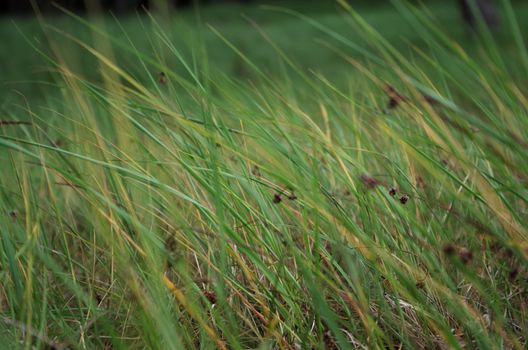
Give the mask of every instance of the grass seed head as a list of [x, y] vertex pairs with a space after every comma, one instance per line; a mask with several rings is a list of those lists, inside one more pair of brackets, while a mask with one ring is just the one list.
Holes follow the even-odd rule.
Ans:
[[403, 102], [407, 100], [407, 98], [400, 94], [395, 88], [390, 85], [385, 85], [384, 90], [388, 96], [389, 97], [389, 101], [387, 107], [388, 109], [392, 109], [396, 108]]
[[213, 291], [211, 291], [205, 290], [203, 293], [206, 299], [213, 305], [217, 303], [217, 297], [215, 292]]
[[168, 80], [166, 74], [164, 72], [160, 72], [159, 75], [159, 83], [163, 85], [166, 85]]
[[516, 279], [519, 273], [519, 267], [515, 266], [509, 271], [508, 277], [510, 281], [512, 281]]
[[459, 250], [459, 257], [461, 261], [465, 264], [467, 264], [473, 260], [473, 253], [467, 248], [464, 247]]
[[443, 253], [448, 256], [451, 256], [455, 254], [456, 250], [455, 246], [449, 243], [448, 243], [444, 245], [442, 251], [443, 249]]
[[369, 189], [373, 189], [379, 185], [379, 181], [374, 178], [370, 176], [364, 174], [360, 176], [361, 183], [365, 184], [363, 185]]
[[425, 188], [425, 181], [422, 176], [417, 176], [416, 179], [416, 186], [419, 188]]

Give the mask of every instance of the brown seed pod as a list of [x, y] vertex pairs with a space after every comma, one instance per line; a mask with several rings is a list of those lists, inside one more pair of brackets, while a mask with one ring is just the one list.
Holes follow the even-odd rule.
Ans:
[[256, 165], [255, 164], [251, 170], [251, 172], [254, 176], [258, 177], [261, 177], [261, 173], [259, 167]]
[[204, 290], [203, 293], [207, 300], [212, 304], [216, 304], [217, 300], [217, 297], [215, 292], [213, 291]]
[[416, 184], [417, 188], [423, 188], [421, 189], [425, 188], [425, 183], [424, 179], [420, 176], [417, 176], [416, 179]]
[[516, 279], [519, 273], [519, 267], [515, 266], [510, 271], [508, 275], [510, 281], [512, 281]]
[[448, 256], [451, 256], [455, 254], [456, 250], [455, 246], [451, 245], [453, 244], [448, 243], [443, 246], [443, 253]]
[[364, 186], [368, 188], [368, 189], [372, 189], [378, 186], [379, 184], [378, 180], [370, 176], [364, 174], [360, 176], [360, 179]]
[[465, 264], [467, 264], [473, 260], [473, 253], [467, 248], [464, 247], [459, 250], [459, 257], [461, 261]]
[[389, 99], [389, 101], [387, 107], [389, 109], [393, 109], [398, 107], [401, 103], [406, 101], [408, 99], [407, 98], [399, 93], [398, 92], [395, 88], [390, 85], [385, 85], [384, 90], [387, 95], [388, 95]]
[[160, 72], [159, 75], [159, 83], [163, 85], [166, 85], [168, 80], [166, 74], [164, 72]]

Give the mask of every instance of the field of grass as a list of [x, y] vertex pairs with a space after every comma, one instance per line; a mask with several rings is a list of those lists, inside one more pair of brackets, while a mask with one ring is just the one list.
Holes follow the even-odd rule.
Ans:
[[31, 18], [1, 21], [0, 78], [0, 346], [15, 349], [522, 349], [528, 348], [528, 229], [528, 55], [523, 34], [528, 32], [528, 4], [503, 2], [501, 31], [470, 33], [461, 25], [455, 6], [440, 2], [424, 7], [394, 0], [391, 6], [351, 8], [343, 1], [313, 8], [240, 5], [206, 8], [169, 16], [164, 12], [120, 18], [81, 18], [71, 14], [42, 20]]

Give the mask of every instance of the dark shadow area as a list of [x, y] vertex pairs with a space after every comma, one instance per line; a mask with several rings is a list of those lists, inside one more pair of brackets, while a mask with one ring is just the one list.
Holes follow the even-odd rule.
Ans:
[[[156, 0], [65, 0], [37, 0], [33, 1], [27, 0], [5, 0], [0, 2], [0, 15], [32, 15], [34, 12], [33, 3], [37, 6], [41, 12], [46, 13], [60, 12], [59, 6], [78, 13], [85, 13], [87, 8], [98, 8], [105, 12], [111, 11], [116, 14], [124, 14], [138, 10], [147, 9], [151, 8], [164, 1]], [[314, 8], [335, 7], [337, 1], [333, 0], [290, 0], [286, 1], [274, 0], [265, 1], [259, 0], [166, 0], [174, 8], [185, 8], [194, 6], [198, 6], [240, 4], [265, 4], [269, 5], [282, 6], [299, 10]], [[349, 2], [355, 7], [371, 7], [388, 4], [386, 0], [354, 0]]]

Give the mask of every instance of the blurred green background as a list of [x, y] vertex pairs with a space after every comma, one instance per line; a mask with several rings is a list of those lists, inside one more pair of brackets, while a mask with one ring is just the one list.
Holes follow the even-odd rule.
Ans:
[[[192, 48], [197, 41], [203, 42], [211, 69], [226, 74], [251, 78], [251, 72], [237, 55], [214, 34], [210, 27], [214, 28], [265, 71], [276, 72], [280, 61], [275, 52], [251, 22], [252, 21], [279, 47], [287, 52], [288, 56], [301, 67], [318, 71], [330, 78], [338, 80], [348, 72], [349, 66], [330, 46], [347, 51], [342, 45], [295, 15], [282, 13], [272, 8], [289, 9], [314, 19], [326, 27], [345, 34], [347, 40], [361, 42], [360, 36], [335, 1], [255, 1], [247, 3], [225, 2], [208, 4], [192, 7], [174, 8], [169, 12], [160, 13], [154, 12], [155, 23], [145, 13], [135, 10], [119, 17], [108, 14], [99, 17], [98, 25], [116, 39], [133, 43], [137, 50], [158, 58], [178, 73], [184, 74], [184, 70], [160, 43], [153, 27], [160, 24], [183, 56], [192, 57]], [[5, 106], [14, 99], [18, 100], [22, 97], [35, 100], [51, 97], [49, 86], [53, 81], [53, 72], [42, 54], [49, 54], [48, 41], [54, 42], [61, 54], [71, 65], [81, 67], [83, 76], [90, 80], [99, 80], [98, 68], [93, 65], [93, 58], [80, 52], [77, 46], [49, 27], [45, 36], [42, 23], [33, 16], [23, 16], [9, 14], [0, 18], [0, 35], [3, 40], [0, 50], [0, 104]], [[350, 2], [362, 16], [386, 38], [396, 45], [407, 43], [423, 46], [428, 44], [419, 41], [419, 35], [389, 1], [361, 1]], [[424, 5], [435, 20], [453, 40], [461, 42], [470, 53], [474, 42], [472, 35], [464, 24], [455, 1], [432, 1]], [[53, 13], [44, 15], [44, 25], [63, 31], [90, 43], [94, 39], [89, 29], [78, 20], [66, 14]], [[142, 82], [147, 83], [149, 79], [148, 74], [133, 55], [117, 51], [115, 55], [118, 63]], [[522, 32], [528, 31], [528, 2], [514, 2]], [[514, 46], [506, 35], [500, 31], [494, 34], [505, 51]], [[152, 71], [153, 76], [159, 73]]]

